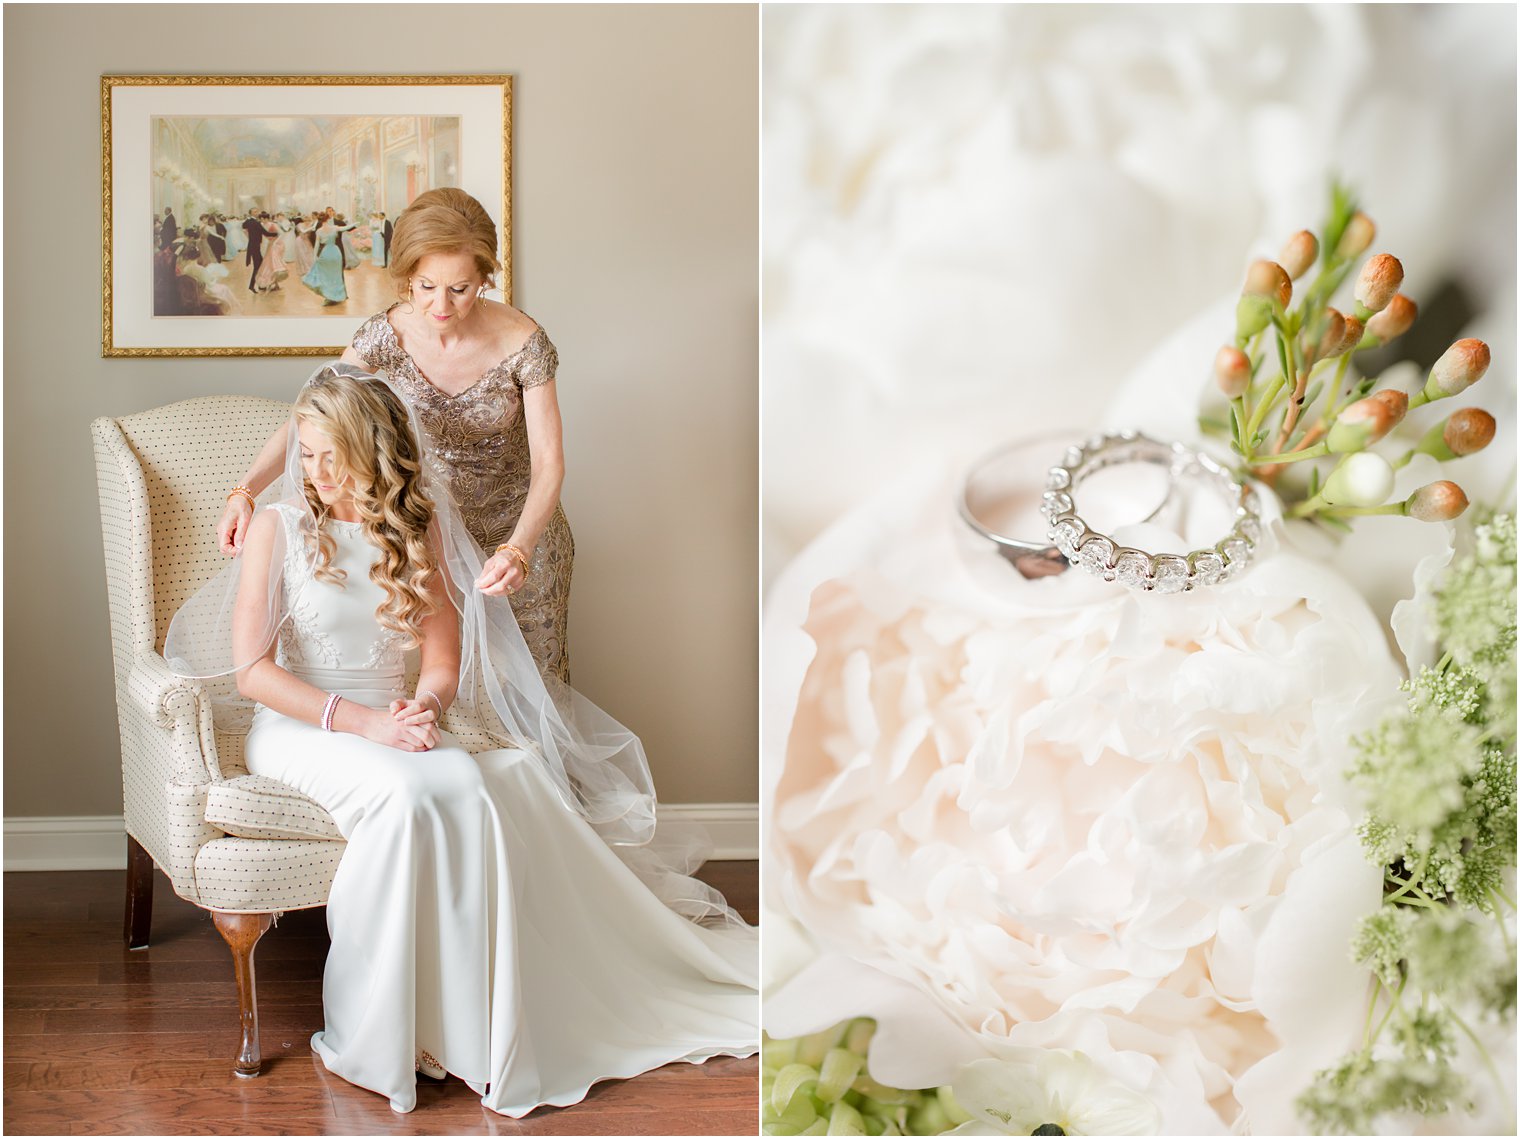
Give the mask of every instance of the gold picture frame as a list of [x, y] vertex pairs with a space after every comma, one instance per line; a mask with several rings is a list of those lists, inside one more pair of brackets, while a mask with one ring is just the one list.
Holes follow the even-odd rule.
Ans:
[[[501, 273], [496, 285], [502, 299], [513, 300], [512, 185], [513, 76], [512, 75], [105, 75], [101, 76], [102, 246], [102, 356], [109, 357], [338, 356], [358, 325], [378, 308], [372, 298], [384, 280], [383, 248], [375, 251], [363, 286], [338, 303], [307, 292], [293, 271], [279, 282], [293, 287], [256, 293], [239, 279], [251, 261], [227, 252], [228, 210], [278, 211], [281, 226], [289, 224], [284, 211], [319, 210], [332, 202], [307, 200], [322, 192], [354, 212], [396, 217], [398, 203], [437, 185], [458, 185], [479, 199], [499, 225]], [[211, 220], [204, 233], [221, 233], [218, 249], [201, 243], [200, 270], [186, 256], [198, 210]], [[210, 167], [202, 148], [210, 138], [219, 159], [252, 165]], [[184, 210], [167, 241], [160, 215]], [[189, 266], [198, 285], [182, 292], [179, 266]], [[215, 274], [214, 297], [205, 295], [207, 267]], [[272, 166], [268, 156], [295, 158], [289, 166]], [[176, 159], [189, 153], [194, 170], [184, 170]], [[315, 181], [318, 169], [331, 172], [326, 182]]]

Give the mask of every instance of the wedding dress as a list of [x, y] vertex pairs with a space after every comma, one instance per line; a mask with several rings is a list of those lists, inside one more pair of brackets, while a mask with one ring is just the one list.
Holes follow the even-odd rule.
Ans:
[[[490, 1109], [516, 1118], [539, 1106], [577, 1103], [596, 1080], [633, 1076], [673, 1061], [755, 1053], [759, 1041], [754, 931], [698, 924], [668, 909], [623, 860], [641, 849], [612, 847], [575, 811], [531, 754], [511, 747], [470, 755], [448, 734], [429, 752], [405, 753], [354, 735], [333, 733], [260, 707], [247, 739], [247, 768], [300, 789], [329, 810], [348, 843], [327, 902], [332, 945], [324, 974], [324, 1027], [311, 1044], [331, 1072], [383, 1095], [402, 1113], [416, 1106], [415, 1070], [463, 1078]], [[379, 626], [375, 613], [385, 596], [368, 574], [379, 554], [356, 523], [326, 522], [337, 544], [332, 566], [346, 573], [342, 585], [316, 580], [302, 530], [303, 507], [275, 504], [283, 529], [283, 594], [292, 601], [278, 637], [277, 661], [294, 674], [346, 699], [378, 708], [407, 693], [400, 636]]]

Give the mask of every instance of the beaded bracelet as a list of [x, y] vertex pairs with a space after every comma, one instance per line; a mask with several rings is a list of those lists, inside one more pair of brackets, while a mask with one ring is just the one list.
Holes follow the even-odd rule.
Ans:
[[437, 715], [440, 722], [444, 712], [441, 699], [436, 693], [431, 690], [419, 690], [417, 694], [417, 699], [421, 700], [423, 696], [431, 696], [435, 702], [438, 710]]
[[247, 487], [240, 484], [234, 487], [227, 497], [228, 502], [233, 496], [241, 496], [246, 500], [252, 510], [257, 510], [257, 505], [251, 490]]
[[324, 732], [333, 732], [333, 721], [337, 707], [342, 698], [338, 693], [330, 693], [321, 717], [321, 727]]

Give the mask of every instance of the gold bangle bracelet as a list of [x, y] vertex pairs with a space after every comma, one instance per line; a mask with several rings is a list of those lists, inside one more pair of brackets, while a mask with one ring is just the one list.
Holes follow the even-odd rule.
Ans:
[[505, 552], [517, 559], [520, 564], [525, 578], [529, 573], [529, 560], [521, 549], [509, 543], [503, 543], [496, 548], [497, 553]]
[[249, 489], [241, 485], [237, 485], [227, 496], [227, 501], [229, 501], [235, 496], [240, 496], [246, 500], [249, 505], [251, 510], [257, 510], [257, 504], [254, 497]]

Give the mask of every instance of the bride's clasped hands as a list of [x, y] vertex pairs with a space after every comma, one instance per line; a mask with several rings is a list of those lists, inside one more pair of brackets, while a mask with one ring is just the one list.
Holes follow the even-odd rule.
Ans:
[[405, 750], [430, 750], [440, 742], [436, 714], [424, 699], [396, 699], [388, 706], [388, 716], [379, 716], [373, 732], [366, 738]]

